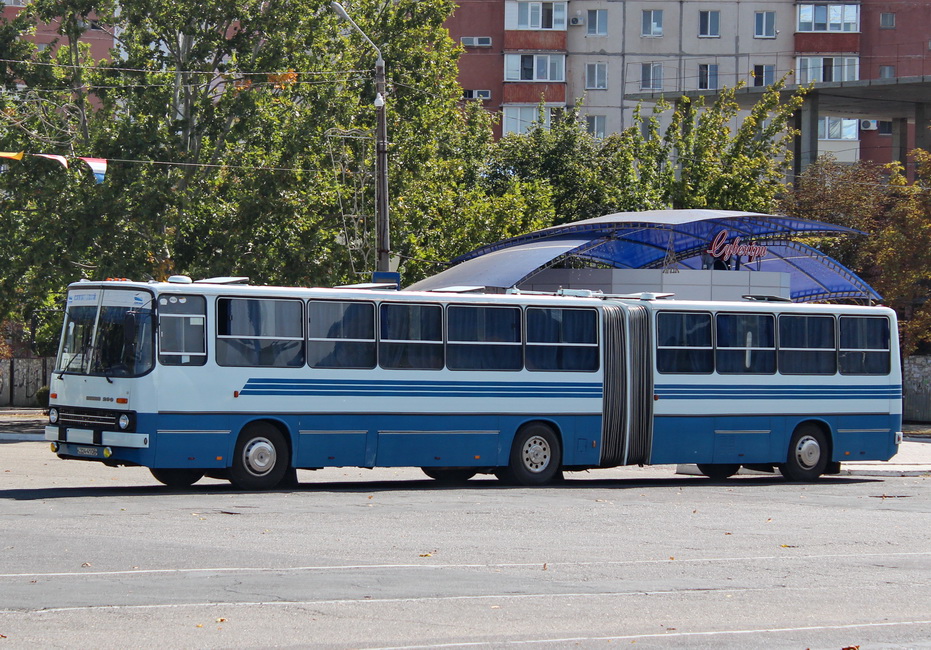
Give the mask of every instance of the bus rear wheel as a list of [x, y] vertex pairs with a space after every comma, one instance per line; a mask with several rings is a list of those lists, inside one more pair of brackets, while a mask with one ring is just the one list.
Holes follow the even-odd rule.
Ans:
[[811, 481], [817, 479], [825, 470], [829, 461], [829, 450], [826, 436], [820, 428], [810, 423], [797, 428], [791, 439], [785, 464], [779, 465], [779, 471], [788, 481], [799, 482]]
[[266, 423], [254, 423], [245, 428], [240, 435], [236, 445], [229, 480], [235, 487], [245, 490], [266, 490], [276, 487], [281, 481], [290, 465], [289, 450], [283, 434], [275, 427]]
[[150, 468], [150, 472], [156, 480], [169, 487], [175, 487], [177, 488], [188, 487], [192, 485], [202, 478], [206, 473], [202, 470], [183, 468]]
[[442, 484], [451, 485], [464, 483], [476, 475], [477, 471], [473, 469], [464, 467], [463, 468], [455, 467], [421, 467], [422, 471], [429, 477]]
[[540, 423], [523, 426], [516, 434], [512, 446], [507, 468], [499, 468], [495, 473], [498, 478], [506, 483], [530, 486], [546, 484], [553, 480], [560, 471], [561, 463], [561, 449], [558, 436], [550, 426]]
[[737, 473], [741, 466], [738, 464], [700, 464], [697, 465], [698, 470], [705, 476], [713, 480], [724, 480], [731, 477]]

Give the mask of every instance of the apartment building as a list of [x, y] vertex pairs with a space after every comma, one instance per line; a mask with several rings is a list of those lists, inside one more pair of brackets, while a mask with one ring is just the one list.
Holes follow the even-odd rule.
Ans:
[[[905, 2], [890, 0], [823, 2], [720, 0], [555, 0], [464, 0], [447, 24], [452, 36], [465, 45], [459, 76], [467, 97], [481, 99], [489, 110], [502, 112], [501, 133], [522, 132], [537, 118], [540, 101], [550, 108], [580, 103], [590, 131], [601, 136], [631, 126], [633, 109], [639, 101], [648, 104], [661, 96], [672, 99], [683, 93], [707, 93], [742, 82], [751, 87], [768, 85], [790, 73], [790, 83], [830, 87], [873, 79], [900, 80], [931, 73], [931, 2]], [[817, 117], [818, 151], [832, 151], [840, 160], [871, 159], [885, 163], [893, 157], [891, 140], [893, 120], [880, 113], [873, 119], [858, 109], [857, 116], [820, 111]], [[899, 119], [903, 137], [914, 147], [914, 128]], [[875, 93], [894, 101], [896, 86]]]
[[[81, 40], [89, 44], [91, 54], [95, 60], [105, 59], [109, 57], [110, 48], [114, 45], [113, 35], [100, 27], [96, 21], [92, 21]], [[65, 39], [58, 34], [60, 20], [55, 20], [48, 24], [41, 24], [37, 26], [35, 33], [23, 37], [35, 43], [39, 49], [43, 49], [53, 43], [61, 43]], [[29, 0], [4, 0], [2, 4], [2, 17], [6, 20], [11, 20], [17, 16], [29, 2]]]

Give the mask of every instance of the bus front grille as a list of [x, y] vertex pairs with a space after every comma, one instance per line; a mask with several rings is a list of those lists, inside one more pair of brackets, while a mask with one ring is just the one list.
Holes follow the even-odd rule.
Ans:
[[93, 409], [69, 407], [57, 407], [59, 412], [58, 426], [75, 428], [98, 429], [115, 429], [117, 426], [117, 418], [121, 412], [102, 409]]

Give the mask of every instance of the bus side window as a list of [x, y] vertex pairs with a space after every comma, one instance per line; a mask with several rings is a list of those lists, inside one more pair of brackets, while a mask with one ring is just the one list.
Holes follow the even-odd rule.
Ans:
[[309, 333], [308, 350], [308, 363], [311, 367], [321, 368], [372, 369], [376, 364], [375, 323], [375, 309], [373, 303], [312, 300], [308, 304]]
[[890, 373], [890, 321], [884, 317], [840, 317], [840, 343], [839, 362], [841, 374], [871, 374], [884, 375]]
[[581, 371], [590, 372], [597, 371], [599, 367], [597, 327], [598, 318], [597, 311], [589, 309], [528, 308], [526, 314], [527, 330], [526, 343], [526, 369], [533, 371]]
[[657, 313], [657, 352], [656, 359], [657, 369], [660, 373], [681, 374], [710, 374], [713, 370], [714, 359], [712, 341], [711, 315], [707, 313], [671, 312], [664, 312]]
[[770, 314], [716, 314], [716, 329], [717, 335], [715, 361], [716, 371], [721, 374], [774, 374], [776, 367], [775, 338], [775, 326], [774, 317]]
[[521, 342], [521, 309], [514, 307], [502, 307], [451, 305], [447, 309], [448, 335], [447, 354], [447, 367], [452, 370], [521, 370], [523, 366]]
[[837, 360], [835, 326], [834, 317], [826, 315], [820, 316], [779, 315], [779, 342], [778, 363], [780, 374], [807, 374], [834, 375], [837, 369]]
[[438, 305], [395, 303], [380, 303], [380, 336], [378, 348], [379, 366], [388, 369], [441, 369], [444, 365], [444, 356], [442, 330], [442, 307]]
[[217, 335], [216, 346], [217, 364], [224, 366], [296, 367], [304, 365], [303, 303], [299, 300], [285, 299], [255, 299], [219, 298], [217, 304]]
[[206, 300], [201, 296], [163, 295], [158, 298], [158, 334], [159, 350], [158, 361], [163, 365], [178, 365], [193, 366], [204, 365], [207, 359], [206, 346]]

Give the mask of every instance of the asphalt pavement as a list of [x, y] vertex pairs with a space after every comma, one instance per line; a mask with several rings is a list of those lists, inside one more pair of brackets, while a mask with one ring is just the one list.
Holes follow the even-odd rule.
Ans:
[[[841, 475], [874, 476], [916, 476], [931, 475], [931, 423], [908, 423], [903, 426], [904, 440], [897, 454], [889, 461], [859, 461], [842, 463]], [[25, 441], [44, 441], [44, 427], [47, 421], [45, 414], [41, 409], [30, 409], [2, 408], [0, 412], [0, 442]]]

